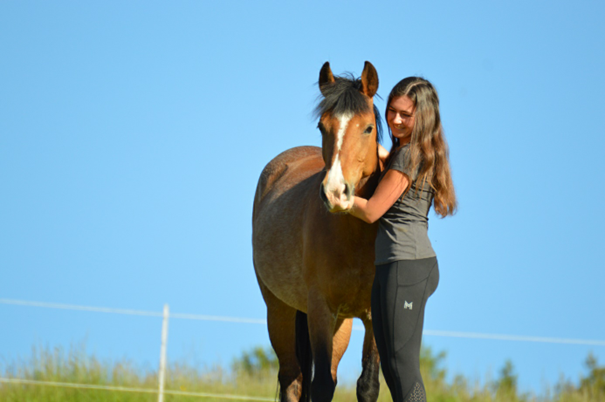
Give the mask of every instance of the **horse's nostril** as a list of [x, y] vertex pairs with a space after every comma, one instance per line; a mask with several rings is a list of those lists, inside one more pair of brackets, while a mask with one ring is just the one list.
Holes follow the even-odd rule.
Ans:
[[352, 195], [353, 190], [353, 186], [351, 186], [346, 183], [345, 184], [345, 192], [347, 199], [350, 199]]

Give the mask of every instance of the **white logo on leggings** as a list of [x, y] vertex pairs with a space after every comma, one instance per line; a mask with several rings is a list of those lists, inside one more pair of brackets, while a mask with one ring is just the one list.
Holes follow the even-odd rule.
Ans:
[[412, 308], [413, 302], [408, 303], [407, 301], [404, 301], [404, 309], [408, 309], [412, 310]]

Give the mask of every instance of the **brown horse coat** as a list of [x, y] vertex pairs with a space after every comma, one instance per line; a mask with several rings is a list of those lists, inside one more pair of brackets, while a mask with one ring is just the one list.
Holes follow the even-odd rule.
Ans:
[[[269, 334], [280, 363], [281, 401], [298, 401], [301, 395], [306, 396], [303, 384], [305, 368], [296, 354], [297, 326], [296, 322], [297, 312], [306, 313], [315, 369], [312, 390], [313, 401], [331, 401], [336, 383], [336, 368], [348, 344], [353, 317], [361, 318], [366, 330], [362, 362], [363, 372], [358, 383], [358, 400], [375, 401], [378, 395], [378, 357], [372, 331], [370, 307], [371, 291], [374, 274], [374, 244], [377, 228], [347, 214], [328, 212], [339, 208], [330, 204], [330, 199], [347, 201], [346, 191], [368, 197], [375, 188], [380, 167], [377, 152], [376, 132], [371, 133], [376, 116], [370, 112], [347, 114], [346, 127], [341, 116], [329, 110], [322, 114], [320, 121], [324, 138], [322, 149], [308, 146], [290, 149], [277, 156], [264, 169], [259, 180], [254, 201], [253, 222], [253, 252], [254, 266], [261, 291], [266, 303]], [[359, 92], [372, 111], [372, 98], [378, 85], [376, 72], [370, 63], [366, 62]], [[331, 169], [337, 163], [339, 185], [330, 185], [330, 189], [342, 187], [342, 193], [319, 197]], [[320, 74], [322, 90], [335, 81], [326, 62]], [[307, 328], [298, 328], [299, 334]]]

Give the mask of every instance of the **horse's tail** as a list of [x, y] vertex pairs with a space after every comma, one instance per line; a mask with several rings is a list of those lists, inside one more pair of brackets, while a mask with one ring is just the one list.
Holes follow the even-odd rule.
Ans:
[[308, 325], [307, 314], [297, 310], [296, 317], [296, 354], [302, 373], [302, 390], [300, 402], [310, 402], [310, 395], [312, 375], [312, 363], [313, 363], [310, 339]]

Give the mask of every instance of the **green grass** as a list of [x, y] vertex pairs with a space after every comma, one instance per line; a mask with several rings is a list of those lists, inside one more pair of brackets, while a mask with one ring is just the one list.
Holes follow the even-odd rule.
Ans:
[[[495, 380], [480, 384], [459, 376], [449, 383], [446, 379], [446, 369], [440, 367], [445, 353], [435, 354], [428, 349], [422, 351], [421, 365], [429, 402], [502, 402], [506, 401], [521, 402], [539, 401], [550, 402], [605, 401], [605, 368], [599, 367], [596, 360], [590, 355], [586, 363], [589, 374], [579, 379], [577, 384], [561, 381], [555, 387], [539, 397], [531, 394], [520, 394], [517, 390], [517, 378], [511, 361], [506, 363]], [[4, 377], [43, 381], [158, 390], [157, 372], [139, 367], [130, 360], [102, 361], [87, 352], [83, 345], [66, 350], [59, 348], [34, 348], [30, 357], [24, 360], [7, 363], [0, 359], [0, 375]], [[220, 367], [200, 368], [184, 363], [172, 363], [167, 370], [165, 390], [213, 394], [231, 394], [273, 398], [277, 395], [276, 360], [270, 349], [256, 348], [243, 354], [234, 361], [230, 370]], [[157, 401], [157, 393], [148, 393], [69, 388], [48, 385], [0, 383], [0, 402], [62, 402], [93, 401], [138, 402]], [[339, 383], [334, 398], [335, 402], [356, 402], [355, 383]], [[164, 400], [168, 402], [205, 401], [229, 401], [223, 398], [201, 397], [166, 394]], [[382, 380], [379, 402], [390, 402], [391, 398], [387, 387]]]

